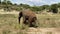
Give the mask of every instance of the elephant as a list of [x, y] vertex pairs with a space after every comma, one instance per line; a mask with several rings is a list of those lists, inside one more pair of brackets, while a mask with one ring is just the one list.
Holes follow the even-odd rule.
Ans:
[[36, 13], [30, 10], [23, 10], [19, 12], [19, 15], [18, 20], [20, 25], [20, 18], [23, 17], [23, 23], [25, 24], [29, 24], [30, 27], [34, 27], [36, 23], [37, 17], [36, 18]]

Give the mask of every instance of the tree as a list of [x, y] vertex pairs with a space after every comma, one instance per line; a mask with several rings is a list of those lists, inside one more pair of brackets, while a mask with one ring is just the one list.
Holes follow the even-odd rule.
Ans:
[[0, 0], [0, 4], [1, 4], [1, 0]]
[[58, 8], [60, 8], [60, 3], [56, 4], [58, 5]]
[[58, 8], [57, 4], [52, 4], [51, 7], [51, 9], [53, 13], [57, 13], [58, 11], [58, 9], [57, 6]]
[[22, 8], [20, 9], [30, 9], [30, 6], [27, 4], [22, 4], [22, 2], [19, 6]]
[[6, 4], [11, 4], [12, 5], [11, 1], [7, 0], [4, 0], [3, 3]]
[[12, 3], [8, 0], [3, 0], [2, 4], [4, 5], [4, 10], [7, 10], [5, 11], [9, 10], [11, 4], [12, 6]]
[[6, 4], [5, 5], [7, 4], [7, 0], [3, 0], [2, 4]]
[[12, 5], [11, 1], [7, 1], [7, 4]]
[[44, 10], [45, 9], [49, 9], [49, 5], [43, 5]]

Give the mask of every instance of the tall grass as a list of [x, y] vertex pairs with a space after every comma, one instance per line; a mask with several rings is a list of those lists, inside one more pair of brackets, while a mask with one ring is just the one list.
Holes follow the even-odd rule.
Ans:
[[[9, 34], [11, 29], [13, 31], [16, 31], [16, 33], [15, 32], [14, 34], [16, 34], [18, 33], [19, 34], [22, 33], [24, 34], [23, 31], [19, 33], [19, 32], [17, 31], [20, 30], [18, 31], [25, 29], [29, 28], [28, 27], [27, 25], [22, 25], [18, 23], [18, 15], [10, 14], [0, 14], [0, 29], [2, 29], [2, 34]], [[13, 32], [10, 33], [12, 34], [13, 34], [14, 33], [11, 33]], [[7, 29], [8, 29], [10, 30], [6, 30]]]
[[60, 14], [56, 14], [50, 15], [42, 15], [44, 14], [40, 15], [41, 14], [37, 15], [37, 16], [39, 23], [39, 27], [60, 27]]
[[[18, 24], [18, 15], [10, 14], [0, 14], [0, 29], [2, 29], [3, 34], [8, 34], [9, 33], [13, 34], [14, 33], [11, 33], [15, 31], [16, 33], [14, 34], [19, 34], [21, 33], [25, 34], [24, 33], [22, 33], [26, 31], [19, 32], [22, 30], [27, 30], [29, 28], [28, 25], [20, 24]], [[39, 28], [40, 27], [46, 28], [47, 27], [51, 27], [49, 28], [54, 27], [60, 27], [60, 14], [52, 15], [53, 16], [49, 15], [39, 15], [41, 14], [37, 15], [39, 25], [38, 23]], [[10, 30], [5, 30], [5, 29], [9, 29]], [[12, 32], [9, 31], [11, 30]]]

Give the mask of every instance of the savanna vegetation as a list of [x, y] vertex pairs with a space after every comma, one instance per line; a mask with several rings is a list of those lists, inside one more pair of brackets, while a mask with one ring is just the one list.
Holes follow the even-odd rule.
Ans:
[[[22, 23], [22, 19], [19, 25], [18, 20], [18, 15], [16, 14], [0, 14], [0, 34], [27, 34], [27, 32], [28, 32], [30, 27], [27, 26], [29, 25], [25, 25]], [[59, 28], [60, 26], [60, 18], [59, 14], [55, 14], [51, 16], [52, 15], [45, 15], [41, 14], [43, 15], [37, 14], [38, 21], [36, 22], [39, 23], [38, 26], [38, 28]], [[45, 33], [47, 34], [51, 32], [52, 34], [54, 31], [53, 32], [50, 31], [50, 32]], [[39, 31], [38, 29], [39, 33], [42, 33], [40, 31], [42, 30]], [[30, 30], [31, 30], [31, 29], [30, 28]], [[33, 29], [32, 28], [32, 30], [33, 30]], [[37, 32], [37, 31], [36, 30], [36, 32]], [[60, 31], [59, 30], [59, 32], [60, 32]], [[33, 33], [33, 32], [32, 31], [32, 33]]]
[[[6, 12], [14, 10], [19, 11], [23, 10], [24, 9], [30, 9], [35, 12], [37, 13], [38, 12], [44, 12], [46, 9], [46, 12], [50, 12], [55, 13], [53, 14], [36, 14], [37, 16], [38, 21], [37, 19], [38, 27], [39, 28], [60, 28], [60, 14], [55, 14], [56, 13], [60, 13], [59, 11], [60, 7], [60, 3], [49, 5], [35, 6], [31, 6], [27, 4], [22, 4], [22, 3], [18, 5], [19, 4], [14, 4], [9, 0], [4, 0], [2, 1], [0, 0], [0, 9], [4, 9], [4, 12], [8, 11]], [[0, 34], [27, 34], [27, 33], [29, 29], [28, 25], [24, 25], [22, 22], [22, 21], [21, 19], [21, 24], [18, 24], [18, 14], [0, 14]], [[41, 31], [40, 29], [40, 32], [38, 28], [39, 33], [39, 34], [42, 33], [46, 34], [44, 33], [48, 34], [53, 34], [54, 33], [55, 34], [55, 30], [58, 31], [57, 33], [60, 32], [60, 29], [56, 29], [58, 30], [54, 29], [56, 30], [51, 29], [54, 31], [50, 31], [43, 33], [45, 32], [44, 31], [48, 30], [48, 29]], [[16, 13], [17, 13], [17, 12], [16, 11]], [[32, 30], [33, 30], [33, 29], [32, 28]], [[36, 30], [36, 32], [37, 32], [37, 31]], [[29, 34], [30, 34], [30, 33], [29, 32]]]
[[2, 1], [0, 0], [0, 9], [2, 9], [3, 7], [3, 9], [8, 11], [12, 10], [16, 10], [19, 11], [23, 9], [30, 9], [34, 11], [39, 12], [43, 10], [49, 10], [49, 11], [54, 13], [58, 13], [58, 8], [60, 8], [60, 3], [49, 5], [36, 6], [31, 6], [27, 4], [21, 4], [23, 3], [19, 4], [15, 4], [17, 3], [13, 4], [10, 0], [4, 0]]

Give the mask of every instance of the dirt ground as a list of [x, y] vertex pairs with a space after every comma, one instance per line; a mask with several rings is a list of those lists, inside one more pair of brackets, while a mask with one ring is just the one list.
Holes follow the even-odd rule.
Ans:
[[28, 33], [29, 34], [60, 34], [60, 28], [29, 28]]

